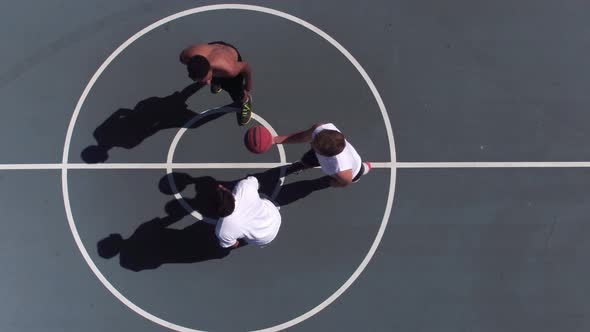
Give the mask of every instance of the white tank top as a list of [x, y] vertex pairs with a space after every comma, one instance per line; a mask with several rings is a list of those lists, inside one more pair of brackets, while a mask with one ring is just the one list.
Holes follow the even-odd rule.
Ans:
[[[351, 169], [353, 178], [356, 176], [361, 169], [362, 162], [360, 156], [349, 142], [345, 140], [345, 147], [343, 151], [336, 156], [328, 157], [320, 155], [316, 151], [316, 154], [322, 170], [328, 175], [332, 175], [341, 171]], [[318, 133], [324, 130], [334, 130], [340, 132], [331, 122], [317, 127], [312, 134], [312, 139], [316, 137]]]

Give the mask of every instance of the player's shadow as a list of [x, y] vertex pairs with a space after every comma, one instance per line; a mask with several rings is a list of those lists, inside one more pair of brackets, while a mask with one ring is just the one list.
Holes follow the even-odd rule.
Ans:
[[[94, 130], [93, 135], [98, 144], [86, 147], [81, 154], [81, 158], [87, 163], [96, 163], [105, 162], [109, 157], [109, 151], [113, 148], [118, 147], [126, 149], [131, 149], [141, 144], [144, 140], [162, 130], [173, 128], [182, 128], [199, 114], [189, 109], [186, 102], [192, 95], [202, 88], [202, 84], [194, 83], [166, 97], [152, 97], [142, 100], [132, 109], [121, 108], [116, 111]], [[194, 129], [225, 114], [236, 111], [236, 105], [232, 103], [221, 107], [212, 115], [204, 116], [188, 127]]]
[[[281, 169], [285, 171], [285, 176], [292, 174], [296, 169], [291, 165], [286, 165], [251, 175], [258, 179], [260, 186], [259, 191], [264, 197], [272, 200], [275, 205], [280, 206], [284, 206], [306, 197], [316, 191], [325, 189], [330, 187], [330, 176], [325, 176], [310, 180], [304, 180], [282, 185], [279, 194], [273, 200], [271, 197], [276, 187], [280, 183]], [[185, 201], [192, 208], [204, 215], [212, 214], [207, 209], [211, 207], [211, 196], [205, 193], [214, 191], [217, 184], [221, 184], [231, 190], [240, 179], [229, 181], [219, 181], [209, 176], [197, 177], [193, 177], [185, 173], [175, 172], [160, 179], [160, 190], [165, 193], [172, 195], [181, 192], [190, 185], [194, 185], [194, 189], [196, 193], [196, 197], [184, 197]], [[170, 176], [174, 181], [176, 191], [170, 185]]]
[[167, 227], [178, 220], [175, 216], [167, 216], [163, 218], [155, 218], [140, 225], [129, 238], [125, 239], [119, 234], [112, 234], [98, 242], [97, 246], [99, 255], [105, 259], [109, 259], [119, 255], [119, 262], [122, 267], [136, 272], [148, 269], [155, 269], [164, 264], [179, 263], [193, 263], [226, 257], [230, 253], [229, 249], [221, 248], [215, 235], [215, 226], [204, 222], [197, 222], [180, 230]]
[[194, 210], [200, 213], [203, 217], [207, 218], [210, 223], [215, 223], [214, 216], [216, 212], [211, 209], [215, 207], [213, 203], [218, 193], [218, 185], [220, 184], [228, 188], [233, 188], [235, 181], [219, 181], [210, 176], [205, 176], [194, 178], [185, 173], [174, 172], [161, 178], [159, 182], [159, 189], [163, 194], [172, 195], [179, 194], [185, 190], [190, 185], [194, 185], [194, 195], [190, 197], [185, 194], [182, 198], [186, 205], [177, 200], [173, 200], [166, 205], [166, 210], [168, 214], [181, 214], [185, 215]]
[[[315, 179], [298, 181], [282, 185], [278, 194], [272, 201], [278, 206], [285, 206], [297, 201], [305, 198], [314, 192], [325, 189], [330, 187], [330, 176], [323, 176]], [[258, 179], [260, 186], [259, 192], [270, 198], [277, 185], [280, 185], [280, 181], [281, 169], [283, 169], [286, 177], [297, 171], [293, 165], [285, 165], [287, 166], [276, 167], [260, 173], [250, 174]], [[239, 180], [235, 180], [236, 184]]]
[[[109, 259], [119, 255], [119, 262], [122, 267], [136, 272], [148, 269], [155, 269], [164, 264], [179, 263], [194, 263], [226, 257], [232, 250], [220, 247], [218, 240], [215, 234], [215, 225], [208, 222], [198, 221], [182, 229], [175, 229], [168, 227], [187, 216], [194, 209], [208, 219], [213, 215], [212, 204], [217, 187], [220, 183], [231, 190], [240, 179], [231, 181], [219, 181], [209, 176], [193, 177], [185, 173], [176, 172], [165, 176], [159, 182], [160, 192], [170, 195], [182, 192], [189, 186], [194, 186], [195, 195], [182, 197], [186, 205], [174, 198], [165, 205], [166, 216], [161, 218], [155, 218], [140, 225], [129, 238], [125, 239], [119, 234], [112, 234], [98, 242], [97, 247], [98, 253], [102, 258]], [[328, 188], [330, 180], [327, 175], [313, 180], [304, 180], [282, 186], [279, 194], [274, 201], [275, 205], [284, 206], [303, 198], [316, 191]], [[259, 179], [260, 187], [259, 192], [269, 197], [280, 182], [281, 167], [285, 170], [285, 174], [289, 175], [294, 171], [290, 165], [271, 169], [261, 173], [251, 174]], [[239, 248], [247, 244], [241, 241]]]
[[[168, 227], [190, 214], [177, 199], [173, 199], [165, 205], [166, 216], [162, 218], [155, 218], [140, 225], [129, 238], [125, 239], [119, 234], [112, 234], [98, 242], [97, 247], [98, 253], [102, 258], [109, 259], [119, 255], [119, 262], [122, 267], [136, 272], [148, 269], [155, 269], [164, 264], [179, 263], [194, 263], [226, 257], [232, 251], [221, 247], [215, 234], [215, 225], [198, 221], [182, 229], [175, 229]], [[204, 177], [193, 181], [200, 189], [195, 196], [186, 198], [191, 206], [196, 206], [204, 216], [209, 216], [210, 200], [218, 183], [212, 178]], [[172, 193], [170, 187], [160, 189], [166, 193]], [[241, 243], [241, 248], [246, 243]], [[165, 182], [164, 178], [161, 182]]]

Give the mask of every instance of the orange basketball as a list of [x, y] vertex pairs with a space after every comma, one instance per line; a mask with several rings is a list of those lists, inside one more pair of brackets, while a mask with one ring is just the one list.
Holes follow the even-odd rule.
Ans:
[[269, 150], [272, 145], [272, 135], [265, 127], [260, 125], [256, 125], [248, 129], [246, 133], [244, 138], [244, 142], [248, 150], [253, 153], [260, 154], [265, 152]]

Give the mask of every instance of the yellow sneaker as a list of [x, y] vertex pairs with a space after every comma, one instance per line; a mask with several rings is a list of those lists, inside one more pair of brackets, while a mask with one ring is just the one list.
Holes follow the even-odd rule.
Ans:
[[252, 98], [249, 94], [246, 101], [242, 103], [241, 111], [238, 111], [236, 115], [237, 115], [237, 119], [238, 125], [242, 126], [245, 125], [250, 122], [252, 113], [251, 109], [252, 107]]

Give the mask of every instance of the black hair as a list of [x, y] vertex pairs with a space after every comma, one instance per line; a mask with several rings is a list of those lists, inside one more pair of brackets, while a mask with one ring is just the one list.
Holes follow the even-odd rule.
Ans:
[[208, 73], [211, 67], [209, 62], [205, 56], [197, 55], [190, 58], [187, 65], [187, 68], [190, 78], [196, 81], [202, 80]]
[[235, 201], [234, 197], [232, 193], [226, 189], [222, 188], [218, 188], [216, 193], [215, 202], [216, 209], [215, 213], [217, 218], [221, 218], [226, 217], [232, 214], [235, 208]]

